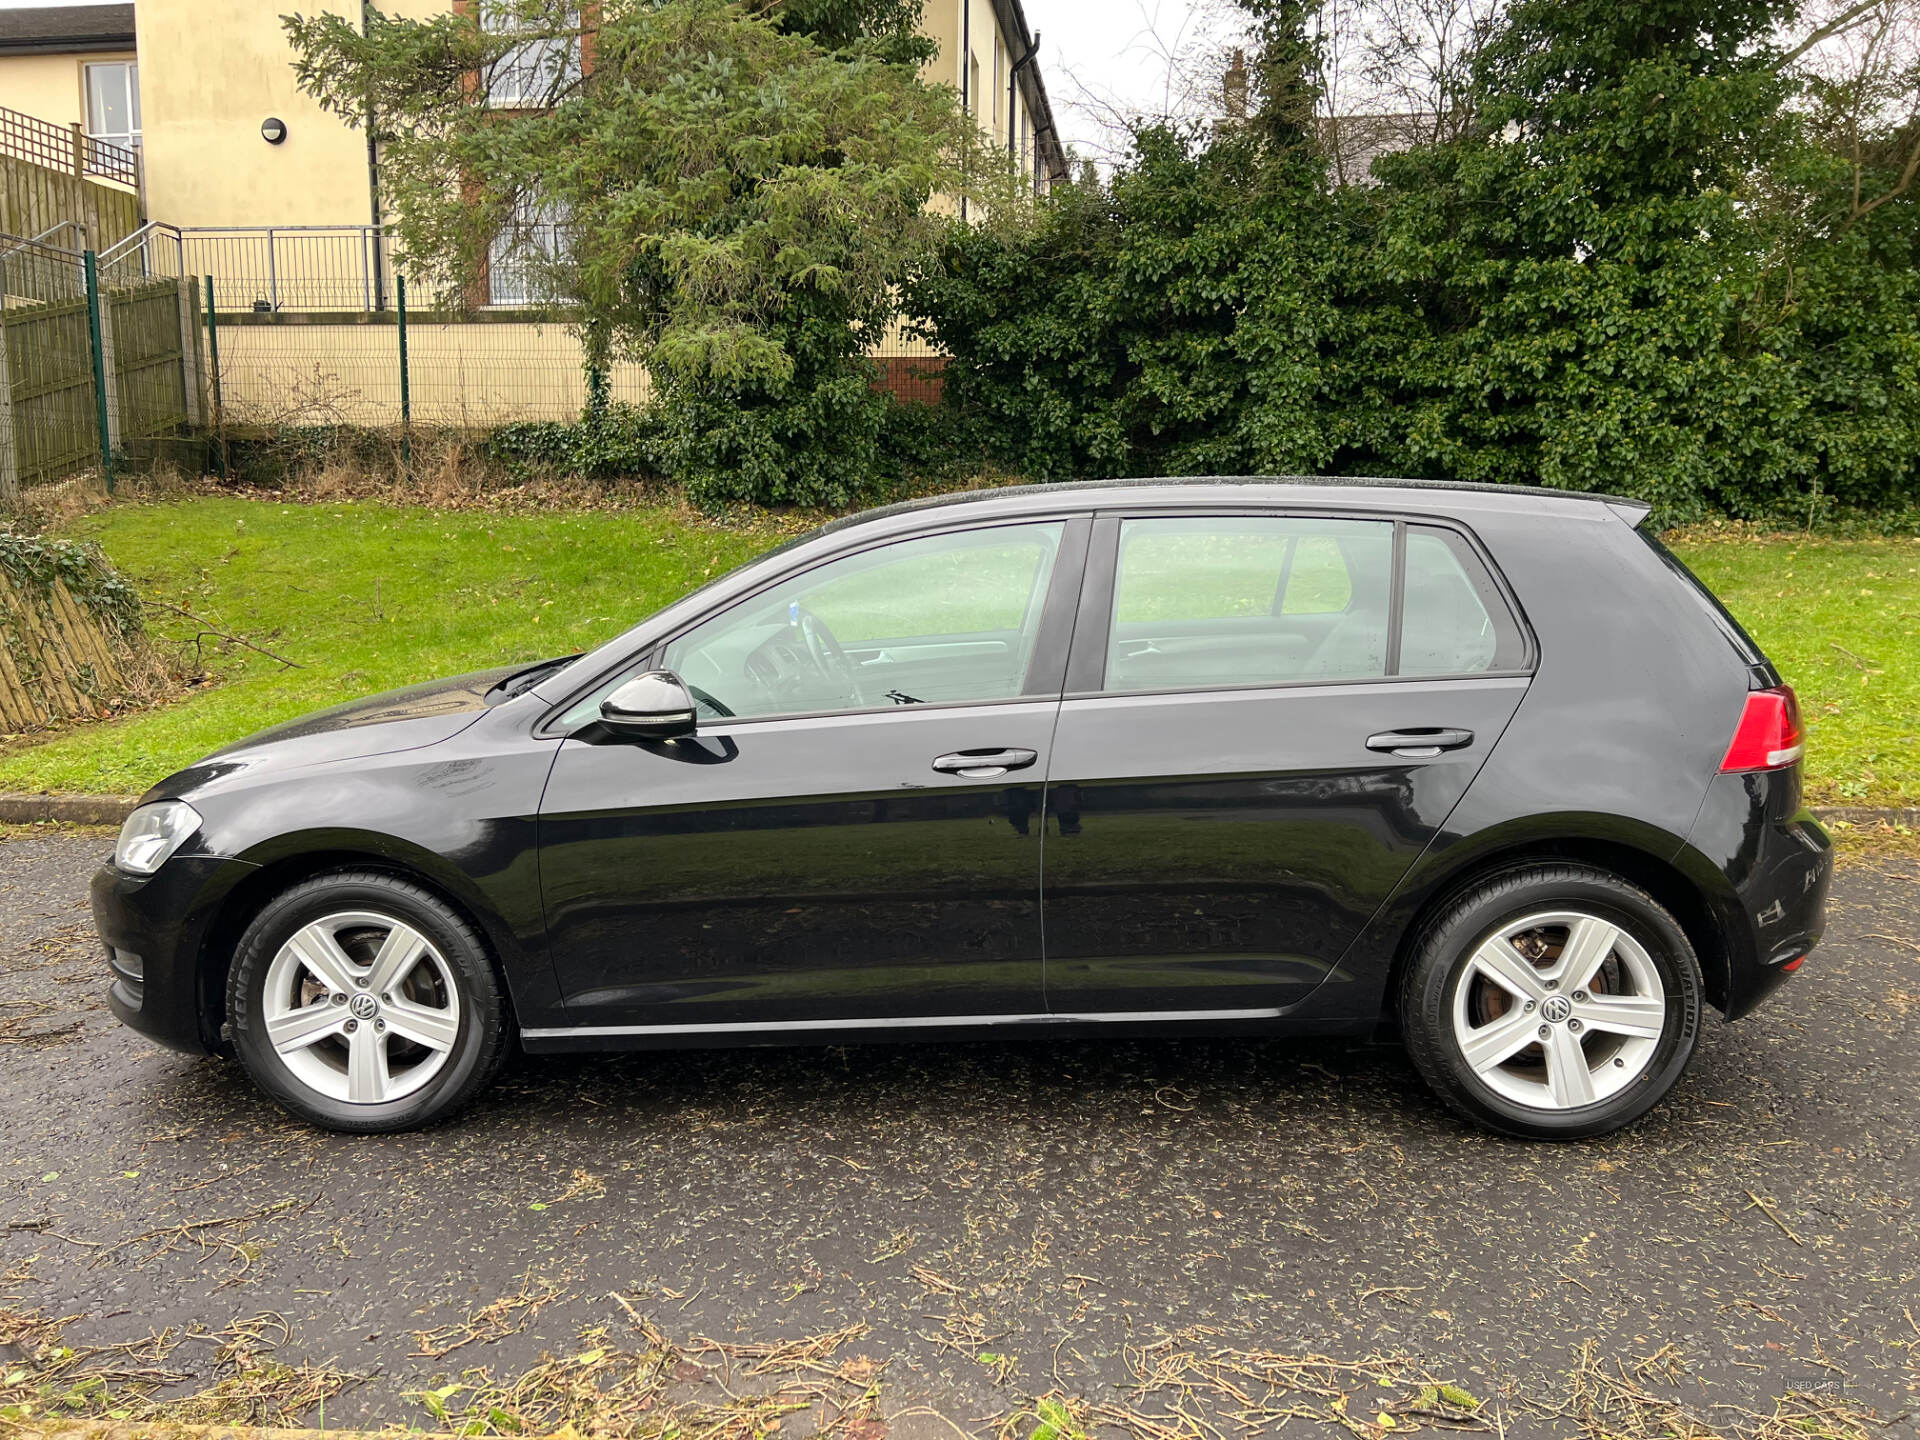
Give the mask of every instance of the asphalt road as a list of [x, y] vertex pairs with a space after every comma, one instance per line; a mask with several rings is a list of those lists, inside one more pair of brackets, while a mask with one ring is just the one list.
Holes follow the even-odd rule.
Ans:
[[[1394, 1049], [1341, 1043], [1014, 1043], [520, 1060], [465, 1118], [425, 1134], [355, 1140], [304, 1129], [257, 1096], [235, 1066], [165, 1053], [113, 1023], [85, 911], [85, 883], [108, 841], [50, 834], [0, 842], [0, 1267], [0, 1311], [70, 1317], [68, 1343], [96, 1345], [272, 1314], [279, 1362], [322, 1362], [361, 1377], [327, 1402], [327, 1425], [427, 1420], [413, 1391], [476, 1366], [505, 1377], [589, 1343], [629, 1344], [640, 1319], [674, 1340], [785, 1341], [864, 1323], [871, 1330], [833, 1352], [872, 1360], [895, 1432], [926, 1423], [925, 1405], [972, 1434], [1048, 1390], [1155, 1417], [1191, 1435], [1232, 1407], [1218, 1388], [1151, 1381], [1220, 1352], [1402, 1357], [1502, 1405], [1505, 1434], [1579, 1434], [1583, 1425], [1527, 1405], [1567, 1400], [1579, 1349], [1728, 1427], [1808, 1380], [1889, 1418], [1920, 1407], [1920, 865], [1895, 861], [1842, 871], [1829, 939], [1786, 992], [1749, 1022], [1709, 1028], [1694, 1068], [1668, 1103], [1628, 1135], [1562, 1147], [1484, 1138], [1441, 1112]], [[215, 1380], [217, 1347], [180, 1344], [169, 1361], [181, 1392]], [[1920, 1434], [1912, 1417], [1876, 1433]]]

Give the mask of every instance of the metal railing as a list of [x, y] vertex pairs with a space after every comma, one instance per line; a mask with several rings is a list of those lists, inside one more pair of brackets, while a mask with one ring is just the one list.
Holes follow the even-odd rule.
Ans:
[[79, 122], [64, 126], [0, 106], [0, 153], [77, 176], [103, 178], [138, 189], [140, 184], [140, 157], [137, 150], [87, 135]]
[[391, 237], [375, 226], [183, 227], [177, 230], [186, 273], [215, 277], [215, 305], [222, 311], [383, 311], [392, 307], [394, 268]]
[[98, 258], [101, 275], [111, 283], [124, 283], [143, 278], [179, 278], [197, 273], [186, 268], [186, 249], [180, 228], [150, 220], [114, 244], [101, 251]]
[[[393, 236], [376, 226], [175, 227], [149, 224], [125, 243], [156, 244], [161, 236], [177, 237], [180, 258], [174, 263], [178, 273], [215, 276], [217, 308], [222, 311], [291, 312], [387, 311], [394, 303], [394, 278], [404, 267], [396, 260]], [[550, 272], [566, 241], [564, 227], [549, 222], [515, 226], [490, 246], [487, 276], [477, 302], [490, 308], [517, 309], [537, 306], [550, 288]], [[420, 296], [416, 303], [429, 306], [432, 297]]]

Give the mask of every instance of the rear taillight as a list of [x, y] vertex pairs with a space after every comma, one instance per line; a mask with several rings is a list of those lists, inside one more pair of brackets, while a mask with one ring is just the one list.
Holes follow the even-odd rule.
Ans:
[[1778, 770], [1795, 765], [1802, 757], [1804, 736], [1795, 694], [1789, 685], [1749, 693], [1740, 720], [1720, 768], [1722, 773]]

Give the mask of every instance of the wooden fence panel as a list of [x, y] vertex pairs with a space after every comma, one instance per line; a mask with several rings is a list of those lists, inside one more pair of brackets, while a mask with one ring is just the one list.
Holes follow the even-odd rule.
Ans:
[[112, 307], [111, 330], [120, 414], [120, 433], [124, 441], [175, 432], [189, 422], [188, 396], [182, 346], [181, 291], [175, 278], [155, 278], [111, 290], [107, 301]]
[[[55, 170], [16, 156], [0, 153], [0, 231], [27, 237], [36, 236], [63, 221], [76, 221], [87, 226], [87, 247], [103, 251], [131, 233], [142, 224], [139, 196], [130, 188]], [[70, 233], [57, 242], [81, 249]]]
[[125, 686], [116, 646], [99, 621], [75, 603], [61, 581], [55, 578], [43, 593], [38, 587], [17, 585], [0, 571], [0, 733], [18, 733], [61, 720], [100, 714]]
[[59, 479], [98, 463], [97, 425], [86, 300], [81, 297], [6, 308], [0, 328], [7, 351], [13, 440], [19, 482], [22, 486]]

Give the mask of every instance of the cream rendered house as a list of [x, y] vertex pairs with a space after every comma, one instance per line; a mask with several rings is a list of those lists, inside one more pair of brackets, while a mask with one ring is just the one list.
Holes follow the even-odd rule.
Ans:
[[[34, 55], [6, 51], [3, 36], [19, 17], [54, 13], [0, 10], [0, 107], [48, 109], [47, 120], [120, 125], [121, 109], [86, 110], [89, 84], [103, 89], [115, 64], [129, 80], [123, 108], [142, 158], [145, 212], [175, 249], [179, 274], [214, 277], [225, 404], [231, 414], [283, 421], [380, 423], [398, 416], [392, 261], [382, 240], [378, 156], [366, 139], [298, 90], [280, 14], [326, 10], [359, 19], [361, 0], [137, 0], [136, 5], [61, 6], [62, 19], [37, 22], [48, 44], [69, 46]], [[464, 425], [577, 416], [585, 400], [577, 341], [565, 325], [516, 316], [528, 289], [509, 248], [503, 246], [461, 320], [422, 316], [410, 329], [411, 414]], [[1067, 176], [1067, 162], [1046, 96], [1037, 43], [1018, 0], [927, 0], [922, 24], [940, 51], [925, 69], [930, 82], [953, 85], [984, 135], [1014, 158], [1038, 191]], [[877, 349], [889, 384], [902, 393], [929, 393], [913, 379], [930, 352], [897, 334]], [[385, 13], [423, 18], [454, 8], [488, 13], [476, 0], [381, 0]], [[645, 375], [628, 365], [611, 376], [615, 397], [638, 400], [646, 391]], [[128, 15], [137, 43], [125, 46]]]
[[0, 106], [64, 127], [80, 123], [92, 137], [130, 148], [140, 148], [141, 124], [133, 3], [31, 7], [0, 10]]
[[[136, 15], [149, 215], [180, 226], [352, 225], [374, 223], [375, 172], [364, 137], [325, 113], [297, 88], [279, 14], [293, 8], [358, 15], [359, 3], [243, 0], [139, 0]], [[941, 50], [928, 67], [928, 78], [959, 89], [984, 132], [1010, 151], [1041, 186], [1065, 175], [1065, 156], [1056, 133], [1032, 36], [1019, 0], [929, 0], [922, 25]], [[443, 9], [448, 0], [383, 0], [388, 13], [425, 17]], [[281, 122], [278, 141], [262, 133], [269, 119]]]

